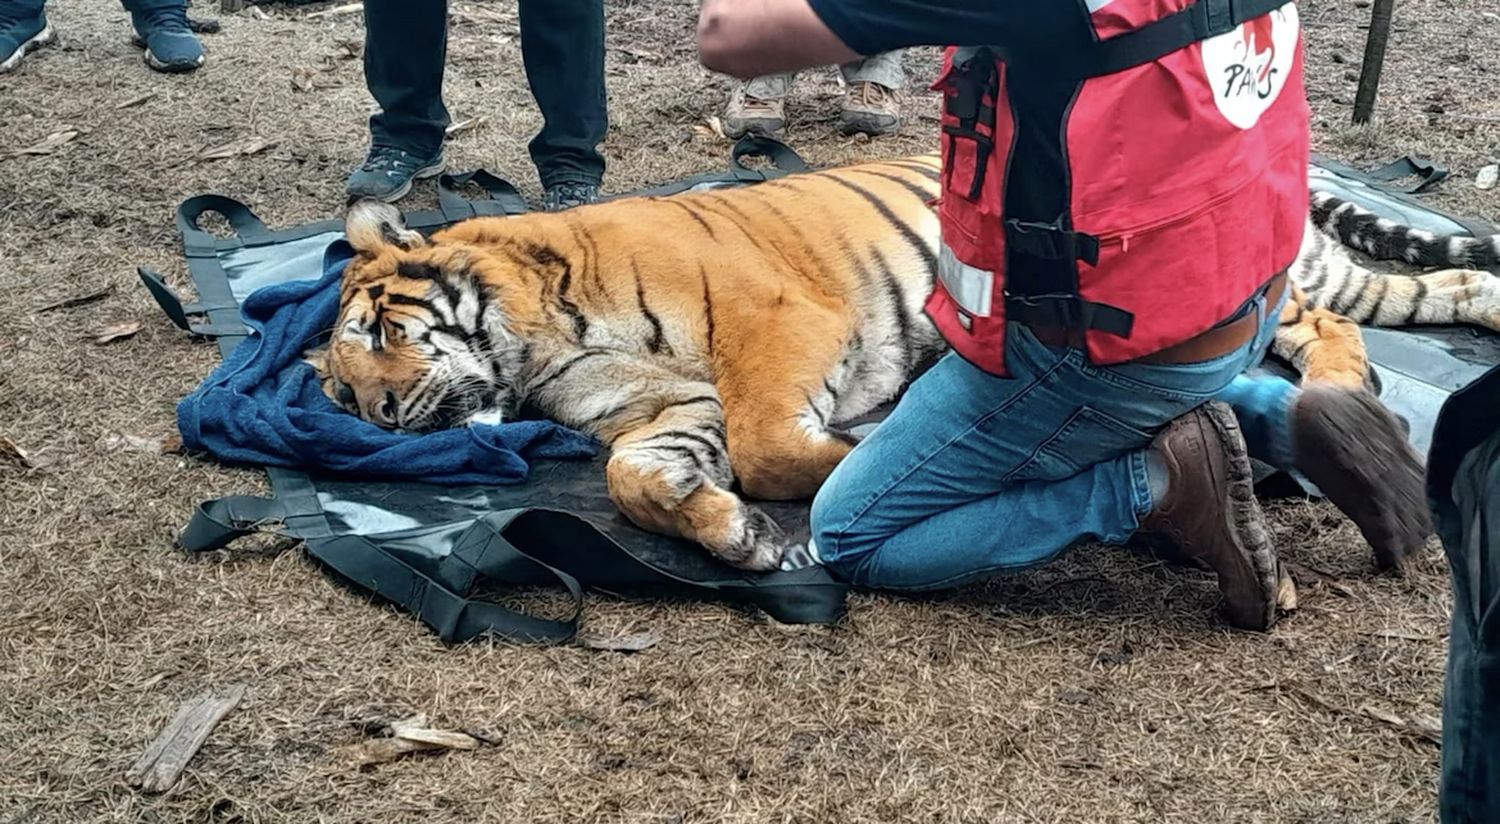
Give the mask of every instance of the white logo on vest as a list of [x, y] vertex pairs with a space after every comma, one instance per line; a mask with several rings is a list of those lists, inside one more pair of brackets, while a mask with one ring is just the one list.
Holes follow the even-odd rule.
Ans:
[[1241, 25], [1235, 30], [1202, 42], [1202, 57], [1216, 105], [1229, 122], [1242, 129], [1251, 129], [1277, 99], [1293, 66], [1299, 39], [1299, 18], [1295, 4], [1289, 4], [1269, 14]]

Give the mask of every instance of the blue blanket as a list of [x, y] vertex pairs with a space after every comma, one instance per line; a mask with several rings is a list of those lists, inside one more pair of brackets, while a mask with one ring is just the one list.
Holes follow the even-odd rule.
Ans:
[[331, 472], [367, 478], [416, 480], [446, 484], [507, 484], [525, 481], [531, 459], [583, 459], [597, 454], [597, 441], [551, 422], [527, 421], [475, 426], [415, 435], [384, 430], [336, 407], [324, 394], [315, 371], [301, 357], [336, 322], [341, 274], [353, 250], [340, 240], [325, 253], [323, 278], [266, 286], [248, 295], [241, 309], [246, 324], [254, 330], [203, 383], [177, 406], [178, 423], [185, 449], [206, 452], [226, 462]]

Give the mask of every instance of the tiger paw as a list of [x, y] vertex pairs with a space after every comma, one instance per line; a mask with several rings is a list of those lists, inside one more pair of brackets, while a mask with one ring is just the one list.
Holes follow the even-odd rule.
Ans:
[[721, 551], [715, 553], [723, 560], [736, 568], [752, 571], [769, 571], [778, 569], [787, 546], [785, 535], [779, 525], [761, 510], [750, 506], [743, 506], [740, 515], [742, 520], [737, 529], [735, 538]]

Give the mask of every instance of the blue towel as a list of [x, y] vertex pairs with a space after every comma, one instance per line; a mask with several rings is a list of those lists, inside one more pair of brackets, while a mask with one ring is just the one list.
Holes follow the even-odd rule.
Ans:
[[203, 383], [177, 406], [178, 424], [186, 449], [207, 452], [226, 462], [323, 471], [366, 478], [415, 480], [444, 484], [512, 484], [526, 480], [530, 459], [580, 459], [594, 456], [600, 447], [592, 438], [549, 421], [525, 421], [467, 427], [417, 435], [385, 430], [337, 407], [324, 394], [314, 369], [302, 359], [305, 350], [336, 322], [341, 274], [353, 250], [341, 239], [325, 252], [323, 278], [265, 286], [249, 294], [241, 308], [246, 325], [254, 330]]

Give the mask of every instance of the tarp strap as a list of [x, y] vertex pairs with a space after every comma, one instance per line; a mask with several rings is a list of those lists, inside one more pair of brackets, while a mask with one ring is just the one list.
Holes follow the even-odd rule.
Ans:
[[380, 544], [356, 535], [307, 542], [308, 552], [340, 576], [415, 615], [446, 643], [462, 643], [482, 637], [526, 643], [566, 643], [576, 635], [583, 608], [583, 589], [573, 577], [524, 555], [493, 529], [480, 541], [468, 541], [443, 561], [445, 565], [463, 564], [469, 568], [471, 582], [491, 575], [496, 568], [508, 564], [526, 564], [550, 576], [566, 590], [573, 601], [569, 616], [560, 620], [531, 616], [493, 602], [468, 599], [387, 552]]

